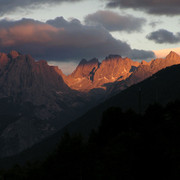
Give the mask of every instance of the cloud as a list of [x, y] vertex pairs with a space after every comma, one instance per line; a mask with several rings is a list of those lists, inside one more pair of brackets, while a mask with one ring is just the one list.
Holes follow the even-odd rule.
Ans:
[[55, 4], [65, 2], [70, 2], [72, 3], [77, 2], [82, 0], [37, 0], [39, 1], [35, 0], [0, 0], [0, 15], [1, 15], [18, 10], [19, 9], [30, 8], [34, 7], [32, 8], [40, 8], [38, 7], [44, 4]]
[[107, 6], [108, 7], [114, 8], [118, 7], [123, 8], [131, 8], [137, 10], [142, 10], [150, 14], [163, 15], [176, 15], [180, 14], [180, 1], [178, 0], [106, 0], [108, 1]]
[[162, 44], [164, 43], [175, 44], [179, 42], [180, 42], [180, 33], [177, 33], [175, 34], [171, 32], [164, 29], [160, 29], [160, 30], [152, 32], [146, 36], [147, 39], [152, 40], [157, 43]]
[[148, 24], [153, 28], [154, 28], [163, 23], [162, 21], [158, 20], [156, 21], [152, 21]]
[[149, 51], [134, 49], [132, 49], [130, 53], [129, 54], [129, 58], [136, 59], [144, 60], [153, 58], [155, 56], [154, 53], [155, 52]]
[[[114, 38], [112, 36], [104, 27], [100, 26], [93, 26], [83, 25], [78, 19], [74, 19], [67, 21], [62, 17], [58, 17], [53, 20], [49, 20], [45, 23], [31, 19], [22, 19], [18, 21], [14, 21], [0, 20], [0, 47], [1, 51], [7, 52], [14, 49], [22, 53], [30, 54], [34, 57], [39, 59], [42, 58], [49, 60], [60, 61], [66, 61], [71, 60], [78, 61], [82, 58], [90, 58], [95, 57], [102, 58], [110, 54], [119, 54], [123, 56], [131, 56], [135, 50], [131, 49], [130, 45]], [[154, 53], [147, 53], [147, 51], [139, 51], [134, 58], [140, 59], [142, 56], [148, 58], [153, 57]]]
[[140, 31], [142, 30], [142, 26], [145, 24], [146, 20], [143, 18], [138, 18], [131, 15], [120, 15], [117, 13], [110, 11], [97, 11], [96, 13], [90, 14], [85, 17], [85, 20], [86, 24], [95, 25], [101, 25], [103, 26], [110, 31], [125, 31], [127, 32]]

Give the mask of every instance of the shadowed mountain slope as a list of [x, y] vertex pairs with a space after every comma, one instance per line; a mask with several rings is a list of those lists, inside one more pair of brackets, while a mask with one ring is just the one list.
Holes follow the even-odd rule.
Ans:
[[[13, 50], [10, 54], [0, 53], [0, 104], [3, 106], [3, 101], [6, 106], [15, 107], [5, 111], [0, 106], [1, 123], [0, 132], [0, 157], [7, 156], [20, 152], [59, 130], [69, 123], [82, 115], [90, 108], [108, 98], [131, 86], [128, 90], [121, 93], [113, 99], [108, 100], [104, 105], [94, 109], [91, 113], [86, 115], [82, 123], [74, 122], [73, 126], [78, 128], [79, 124], [83, 131], [88, 134], [88, 129], [95, 127], [98, 120], [95, 116], [100, 117], [101, 114], [107, 107], [116, 105], [125, 108], [133, 107], [136, 111], [141, 108], [139, 104], [144, 108], [150, 103], [156, 100], [167, 101], [172, 92], [176, 98], [178, 94], [170, 91], [170, 94], [164, 95], [166, 90], [168, 91], [169, 85], [175, 81], [170, 79], [166, 88], [164, 83], [159, 88], [159, 84], [163, 83], [163, 79], [156, 84], [150, 84], [154, 81], [148, 81], [147, 85], [142, 87], [135, 89], [133, 85], [149, 77], [153, 74], [162, 69], [175, 64], [180, 64], [180, 57], [176, 53], [172, 52], [164, 59], [155, 59], [148, 63], [144, 61], [141, 63], [135, 62], [128, 58], [123, 58], [117, 55], [110, 55], [100, 64], [96, 58], [89, 61], [82, 60], [79, 65], [73, 73], [67, 77], [57, 67], [49, 66], [45, 60], [36, 61], [29, 55], [23, 55]], [[71, 89], [72, 87], [81, 91], [81, 92]], [[173, 91], [175, 91], [175, 85], [173, 85]], [[138, 102], [140, 98], [143, 102]], [[87, 126], [82, 124], [87, 122]], [[140, 93], [139, 88], [142, 88]], [[14, 116], [9, 116], [10, 113]], [[127, 92], [131, 94], [126, 95]]]
[[[44, 156], [49, 152], [53, 150], [57, 143], [59, 142], [60, 138], [64, 132], [68, 131], [71, 133], [81, 133], [87, 137], [92, 129], [96, 129], [99, 125], [102, 118], [102, 113], [111, 106], [123, 108], [121, 109], [125, 110], [130, 108], [136, 111], [136, 112], [143, 113], [149, 105], [155, 103], [159, 103], [164, 105], [169, 102], [174, 101], [180, 98], [180, 65], [175, 65], [170, 67], [169, 67], [160, 71], [149, 78], [140, 83], [136, 84], [116, 95], [92, 109], [87, 113], [77, 120], [72, 122], [63, 129], [39, 144], [36, 145], [32, 148], [22, 154], [13, 158], [15, 159], [10, 158], [5, 160], [1, 162], [7, 163], [12, 161], [19, 162], [23, 162], [30, 159], [42, 158]], [[43, 148], [43, 153], [41, 152]]]
[[[36, 61], [29, 55], [23, 55], [15, 51], [13, 51], [8, 54], [0, 53], [0, 130], [0, 155], [1, 157], [15, 154], [27, 148], [40, 141], [47, 136], [51, 135], [64, 126], [81, 115], [87, 110], [87, 108], [92, 106], [92, 100], [89, 100], [87, 95], [70, 89], [63, 79], [63, 74], [58, 67], [48, 65], [45, 60]], [[8, 107], [5, 110], [4, 107]]]

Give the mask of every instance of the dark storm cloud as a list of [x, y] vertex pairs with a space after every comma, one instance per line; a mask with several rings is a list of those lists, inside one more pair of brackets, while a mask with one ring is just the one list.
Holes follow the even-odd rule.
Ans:
[[103, 26], [110, 31], [125, 31], [127, 32], [140, 31], [142, 30], [142, 26], [145, 24], [146, 20], [143, 18], [138, 18], [131, 15], [120, 15], [117, 13], [110, 11], [97, 11], [96, 13], [90, 14], [85, 17], [85, 20], [86, 24], [95, 25], [101, 25]]
[[180, 33], [175, 34], [164, 29], [160, 29], [160, 30], [152, 32], [146, 36], [147, 39], [152, 40], [157, 43], [161, 44], [165, 43], [174, 44], [180, 42]]
[[[59, 17], [53, 20], [49, 20], [45, 23], [37, 21], [30, 19], [23, 19], [18, 21], [14, 21], [0, 20], [0, 47], [1, 51], [9, 51], [14, 49], [23, 53], [27, 53], [37, 58], [43, 58], [51, 60], [57, 60], [61, 61], [70, 60], [78, 60], [82, 58], [103, 57], [107, 56], [109, 54], [119, 54], [123, 56], [127, 56], [131, 55], [133, 51], [129, 45], [125, 42], [123, 42], [112, 37], [110, 33], [102, 26], [93, 26], [83, 25], [80, 21], [76, 19], [72, 19], [71, 21], [66, 21], [63, 17]], [[135, 58], [140, 58], [143, 56], [148, 56], [145, 58], [150, 58], [154, 55], [151, 51], [151, 55], [145, 51], [141, 51], [138, 57], [137, 55]]]
[[71, 28], [73, 25], [73, 28], [77, 28], [82, 27], [81, 22], [77, 19], [73, 19], [69, 21], [66, 21], [62, 16], [60, 17], [56, 17], [55, 19], [47, 20], [46, 23], [53, 26], [57, 28]]
[[82, 0], [0, 0], [0, 15], [2, 15], [10, 12], [15, 11], [20, 8], [20, 9], [29, 8], [37, 8], [41, 5], [46, 4], [52, 4], [66, 2], [71, 2], [71, 3], [80, 1]]
[[150, 14], [163, 15], [175, 15], [180, 14], [180, 1], [178, 0], [106, 0], [108, 1], [107, 6], [107, 7], [116, 8], [114, 7], [126, 8], [130, 8], [140, 10], [142, 10]]
[[140, 50], [136, 49], [132, 49], [130, 53], [129, 54], [129, 58], [135, 59], [139, 59], [144, 60], [153, 58], [155, 56], [153, 52], [151, 51]]

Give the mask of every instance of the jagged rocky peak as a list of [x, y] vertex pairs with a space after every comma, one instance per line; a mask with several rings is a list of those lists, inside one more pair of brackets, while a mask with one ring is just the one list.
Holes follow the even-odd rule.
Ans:
[[128, 65], [137, 67], [138, 65], [139, 67], [140, 63], [136, 61], [134, 61], [127, 57], [123, 58], [119, 55], [111, 55], [107, 56], [102, 62], [102, 65], [100, 66], [108, 66], [106, 65], [111, 66], [114, 68], [116, 66], [123, 66], [128, 64]]
[[149, 65], [149, 62], [145, 61], [146, 60], [142, 60], [141, 63], [141, 65]]
[[100, 63], [99, 62], [97, 58], [94, 58], [88, 61], [86, 59], [82, 59], [81, 61], [75, 70], [70, 76], [74, 78], [77, 78], [88, 77], [92, 71], [96, 70], [99, 66]]
[[96, 58], [94, 58], [88, 61], [86, 59], [82, 59], [79, 64], [78, 66], [82, 66], [83, 64], [83, 66], [86, 65], [90, 65], [99, 63], [98, 59]]
[[86, 63], [89, 64], [99, 64], [99, 62], [97, 58], [94, 58], [90, 60]]
[[20, 55], [22, 55], [20, 53], [14, 50], [13, 50], [7, 55], [11, 58], [14, 59], [18, 57]]
[[166, 56], [166, 59], [171, 59], [169, 60], [174, 59], [172, 60], [180, 59], [180, 57], [176, 52], [172, 51]]
[[87, 64], [88, 61], [86, 59], [82, 59], [79, 64], [78, 66]]
[[134, 70], [135, 67], [139, 66], [140, 63], [138, 62], [136, 62], [128, 58], [122, 58], [121, 56], [117, 55], [109, 55], [103, 60], [100, 66], [96, 72], [94, 78], [95, 82], [97, 82], [101, 81], [101, 84], [110, 82], [114, 82], [115, 81], [121, 77], [125, 78], [129, 76], [132, 73], [131, 70]]
[[5, 57], [7, 57], [7, 54], [2, 52], [0, 52], [0, 58]]
[[165, 68], [169, 66], [175, 65], [176, 64], [180, 64], [180, 56], [176, 53], [172, 51], [166, 56], [167, 57], [163, 59], [163, 58], [152, 60], [150, 65], [152, 70], [157, 72], [158, 71], [161, 69]]
[[118, 65], [119, 68], [125, 68], [122, 66], [136, 66], [136, 67], [140, 65], [140, 63], [136, 61], [134, 61], [128, 58], [127, 57], [123, 58], [119, 55], [110, 55], [108, 56], [102, 61], [101, 68], [104, 67], [111, 66], [113, 69], [113, 71], [115, 67], [116, 69]]
[[6, 65], [9, 60], [8, 56], [6, 55], [8, 54], [2, 53], [0, 51], [0, 66], [2, 66]]
[[[38, 91], [42, 92], [43, 91], [60, 91], [64, 92], [69, 90], [69, 88], [64, 82], [61, 73], [57, 71], [54, 67], [48, 65], [46, 61], [36, 61], [29, 55], [19, 55], [18, 57], [14, 59], [9, 61], [8, 65], [4, 69], [2, 65], [0, 67], [3, 74], [0, 78], [0, 83], [3, 87], [3, 91], [7, 93], [6, 95], [10, 96], [13, 94], [19, 94], [16, 92], [22, 92], [22, 96], [26, 96], [23, 98], [27, 98], [30, 101], [38, 103], [42, 101], [40, 97], [38, 97], [39, 93]], [[6, 72], [8, 72], [8, 77], [6, 77]], [[6, 78], [7, 78], [6, 82], [4, 82], [5, 77]], [[33, 94], [32, 95], [30, 90], [32, 90]]]

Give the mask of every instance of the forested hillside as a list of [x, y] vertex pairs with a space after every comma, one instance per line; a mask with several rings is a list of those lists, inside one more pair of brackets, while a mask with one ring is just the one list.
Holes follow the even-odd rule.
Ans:
[[144, 115], [140, 115], [130, 110], [124, 112], [119, 108], [114, 107], [110, 108], [103, 113], [103, 117], [100, 125], [97, 131], [92, 131], [91, 135], [88, 141], [84, 141], [81, 135], [75, 135], [71, 136], [67, 133], [64, 134], [55, 152], [54, 152], [45, 160], [41, 162], [32, 162], [23, 167], [16, 165], [11, 170], [1, 171], [1, 177], [7, 180], [16, 179], [20, 180], [41, 179], [81, 180], [79, 179], [90, 180], [94, 179], [100, 180], [107, 179], [116, 180], [125, 179], [130, 180], [142, 178], [145, 179], [151, 179], [155, 177], [159, 179], [175, 179], [180, 177], [180, 140], [180, 101], [175, 101], [177, 102], [169, 103], [165, 108], [157, 104], [151, 105], [147, 110]]

